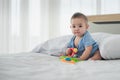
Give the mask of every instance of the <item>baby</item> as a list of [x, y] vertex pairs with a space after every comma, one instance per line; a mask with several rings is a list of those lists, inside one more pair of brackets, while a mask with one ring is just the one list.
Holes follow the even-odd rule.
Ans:
[[77, 48], [78, 50], [77, 55], [76, 53], [76, 57], [80, 60], [89, 60], [87, 59], [92, 60], [100, 60], [101, 58], [100, 52], [98, 46], [98, 45], [95, 41], [91, 36], [89, 32], [87, 31], [89, 26], [88, 24], [88, 20], [86, 16], [83, 14], [78, 12], [78, 13], [73, 14], [73, 16], [71, 18], [71, 27], [70, 25], [71, 30], [74, 35], [71, 39], [67, 47], [66, 54], [66, 55], [70, 55], [72, 52], [70, 48]]

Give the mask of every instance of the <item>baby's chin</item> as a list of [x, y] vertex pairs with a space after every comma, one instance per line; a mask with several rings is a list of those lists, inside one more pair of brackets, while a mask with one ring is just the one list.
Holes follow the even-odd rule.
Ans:
[[80, 32], [76, 33], [78, 32], [74, 32], [74, 35], [80, 37], [81, 37], [85, 34], [85, 30], [84, 32]]
[[73, 34], [78, 37], [82, 37], [84, 35], [82, 34]]

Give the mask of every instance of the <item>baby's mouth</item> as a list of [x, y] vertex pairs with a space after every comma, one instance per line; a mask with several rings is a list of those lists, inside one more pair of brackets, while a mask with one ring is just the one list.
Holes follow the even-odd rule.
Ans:
[[81, 32], [75, 32], [77, 34]]

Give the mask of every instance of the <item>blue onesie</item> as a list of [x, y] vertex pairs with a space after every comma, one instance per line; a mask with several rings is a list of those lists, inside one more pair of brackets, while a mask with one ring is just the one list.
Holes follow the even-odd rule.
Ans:
[[[99, 50], [98, 45], [95, 41], [91, 36], [89, 32], [87, 31], [86, 31], [79, 43], [77, 48], [78, 50], [77, 57], [80, 57], [83, 53], [85, 49], [85, 47], [89, 46], [93, 46], [92, 50], [89, 56], [89, 58], [93, 56], [95, 52], [95, 51]], [[73, 36], [70, 41], [67, 47], [68, 48], [75, 48], [74, 41], [76, 36]]]

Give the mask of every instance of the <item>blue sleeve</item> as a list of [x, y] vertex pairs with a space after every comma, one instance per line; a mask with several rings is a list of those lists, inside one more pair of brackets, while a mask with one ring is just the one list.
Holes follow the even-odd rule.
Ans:
[[90, 46], [91, 46], [96, 43], [95, 41], [89, 33], [88, 31], [84, 36], [84, 45], [85, 47]]

